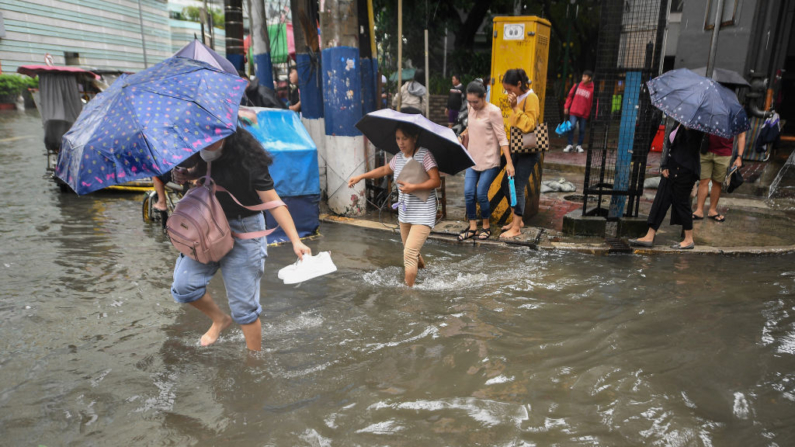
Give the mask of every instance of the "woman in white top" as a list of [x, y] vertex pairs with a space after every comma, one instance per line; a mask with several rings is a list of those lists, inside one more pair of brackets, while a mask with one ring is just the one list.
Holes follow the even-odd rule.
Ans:
[[[396, 128], [396, 141], [400, 151], [387, 165], [377, 168], [359, 176], [352, 177], [347, 184], [351, 188], [363, 179], [372, 179], [394, 174], [394, 178], [398, 178], [405, 164], [412, 158], [424, 167], [429, 176], [428, 180], [419, 184], [412, 184], [398, 181], [399, 196], [398, 205], [401, 236], [404, 246], [405, 283], [410, 287], [414, 285], [419, 267], [423, 269], [425, 265], [420, 253], [421, 249], [435, 223], [436, 218], [437, 202], [435, 189], [439, 187], [441, 183], [437, 164], [432, 154], [426, 148], [418, 148], [416, 144], [420, 132], [415, 126], [400, 123]], [[431, 191], [430, 196], [424, 202], [412, 193], [416, 191], [427, 191]]]

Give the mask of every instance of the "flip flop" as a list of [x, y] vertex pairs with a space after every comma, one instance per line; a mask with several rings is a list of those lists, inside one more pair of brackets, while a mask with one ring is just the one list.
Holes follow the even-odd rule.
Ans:
[[717, 215], [712, 215], [707, 217], [717, 222], [724, 222], [725, 220], [725, 216], [720, 214], [715, 214]]
[[692, 220], [702, 220], [705, 218], [702, 216], [698, 216], [694, 214], [692, 214]]
[[458, 237], [458, 241], [463, 241], [471, 238], [477, 235], [477, 230], [476, 230], [467, 229], [459, 233]]
[[477, 234], [478, 240], [486, 240], [490, 238], [492, 234], [490, 228], [486, 229], [483, 229], [479, 232]]

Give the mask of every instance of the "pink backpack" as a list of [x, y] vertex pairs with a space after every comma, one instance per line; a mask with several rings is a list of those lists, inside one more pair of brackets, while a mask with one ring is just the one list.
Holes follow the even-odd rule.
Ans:
[[228, 191], [214, 182], [210, 176], [212, 163], [208, 163], [206, 176], [202, 177], [203, 182], [200, 186], [190, 189], [177, 204], [172, 215], [168, 217], [166, 229], [170, 239], [175, 248], [183, 254], [201, 263], [219, 262], [234, 246], [233, 236], [240, 239], [251, 239], [267, 236], [276, 229], [245, 233], [233, 233], [230, 228], [226, 217], [215, 195], [216, 191], [225, 192], [240, 206], [253, 211], [269, 210], [279, 206], [286, 206], [283, 201], [273, 201], [253, 206], [244, 206]]

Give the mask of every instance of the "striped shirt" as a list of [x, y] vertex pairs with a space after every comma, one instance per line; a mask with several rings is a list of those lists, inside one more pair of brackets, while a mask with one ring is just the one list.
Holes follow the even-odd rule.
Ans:
[[[437, 204], [436, 192], [434, 188], [425, 203], [412, 194], [405, 194], [399, 190], [398, 208], [399, 212], [399, 222], [417, 225], [425, 225], [433, 228], [436, 222]], [[419, 148], [415, 153], [413, 158], [418, 162], [422, 164], [426, 171], [438, 166], [431, 152], [424, 148]], [[393, 171], [395, 180], [399, 177], [402, 170], [408, 160], [404, 156], [400, 151], [388, 164]]]

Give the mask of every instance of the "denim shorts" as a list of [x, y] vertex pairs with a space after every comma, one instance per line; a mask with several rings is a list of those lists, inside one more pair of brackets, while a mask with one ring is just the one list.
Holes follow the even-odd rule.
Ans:
[[[198, 300], [206, 294], [206, 287], [219, 268], [221, 269], [227, 294], [231, 316], [237, 324], [248, 324], [256, 321], [262, 310], [260, 303], [260, 285], [267, 255], [267, 244], [266, 237], [245, 240], [235, 238], [233, 249], [218, 263], [203, 264], [181, 254], [176, 261], [171, 292], [177, 303], [190, 303]], [[265, 230], [265, 221], [262, 212], [251, 216], [229, 219], [229, 224], [233, 232], [241, 233]]]

